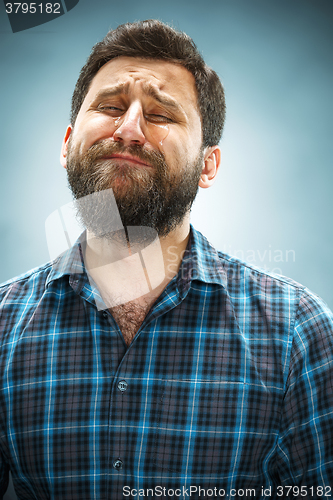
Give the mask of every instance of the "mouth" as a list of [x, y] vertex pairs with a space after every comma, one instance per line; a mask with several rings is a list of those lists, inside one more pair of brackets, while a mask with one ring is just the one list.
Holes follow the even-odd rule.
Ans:
[[109, 156], [104, 156], [100, 159], [105, 160], [117, 160], [120, 164], [123, 163], [133, 163], [133, 165], [149, 167], [151, 167], [151, 165], [146, 163], [142, 160], [134, 156], [129, 155], [117, 154], [112, 154]]

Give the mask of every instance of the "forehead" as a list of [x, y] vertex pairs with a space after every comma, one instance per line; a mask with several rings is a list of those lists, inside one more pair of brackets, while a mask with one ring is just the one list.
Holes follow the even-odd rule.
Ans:
[[194, 76], [185, 68], [179, 64], [161, 60], [154, 60], [125, 57], [120, 57], [112, 60], [102, 66], [93, 79], [85, 100], [89, 100], [95, 96], [101, 89], [107, 88], [121, 84], [128, 84], [128, 91], [141, 90], [147, 83], [161, 92], [169, 95], [188, 107], [192, 107], [197, 109], [197, 95]]

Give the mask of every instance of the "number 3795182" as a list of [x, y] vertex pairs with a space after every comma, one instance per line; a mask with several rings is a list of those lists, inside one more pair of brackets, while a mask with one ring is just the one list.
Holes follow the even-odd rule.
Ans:
[[60, 6], [61, 7], [60, 3], [45, 3], [47, 4], [39, 3], [18, 3], [6, 3], [6, 13], [11, 14], [23, 13], [24, 14], [30, 13], [31, 14], [39, 13], [56, 14], [61, 14]]
[[331, 486], [300, 486], [302, 487], [296, 486], [277, 486], [277, 496], [285, 498], [293, 497], [297, 497], [316, 498], [322, 497], [327, 498], [332, 496], [331, 494], [332, 490]]

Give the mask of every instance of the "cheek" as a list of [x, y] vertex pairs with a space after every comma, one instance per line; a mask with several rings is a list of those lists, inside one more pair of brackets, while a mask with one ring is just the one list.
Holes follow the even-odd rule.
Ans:
[[163, 149], [163, 153], [165, 157], [165, 160], [170, 170], [170, 171], [177, 172], [182, 171], [183, 168], [190, 162], [189, 153], [186, 148], [173, 144], [166, 145]]
[[87, 122], [86, 123], [82, 122], [77, 125], [75, 125], [74, 130], [73, 140], [78, 144], [80, 144], [80, 152], [84, 152], [97, 142], [111, 137], [113, 135], [115, 128], [114, 121], [104, 116], [100, 115], [95, 117]]
[[170, 128], [170, 132], [163, 144], [163, 153], [165, 154], [166, 158], [179, 163], [180, 161], [179, 167], [185, 163], [191, 164], [197, 161], [200, 151], [202, 143], [201, 134], [201, 129], [199, 126], [190, 130], [183, 130], [179, 128], [175, 129]]

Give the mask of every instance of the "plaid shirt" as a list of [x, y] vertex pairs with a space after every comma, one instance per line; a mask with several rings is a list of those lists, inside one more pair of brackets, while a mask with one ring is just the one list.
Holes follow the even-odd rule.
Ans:
[[333, 337], [332, 314], [320, 299], [292, 280], [264, 272], [216, 251], [201, 234], [191, 228], [190, 240], [178, 274], [168, 285], [149, 312], [128, 349], [118, 327], [110, 312], [97, 309], [93, 291], [83, 267], [78, 243], [54, 265], [48, 264], [1, 286], [0, 336], [0, 490], [5, 493], [10, 468], [19, 499], [98, 500], [144, 497], [169, 498], [253, 497], [260, 498], [328, 498], [332, 496], [333, 460], [333, 400], [332, 383]]

